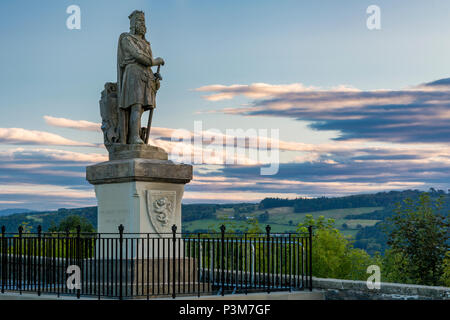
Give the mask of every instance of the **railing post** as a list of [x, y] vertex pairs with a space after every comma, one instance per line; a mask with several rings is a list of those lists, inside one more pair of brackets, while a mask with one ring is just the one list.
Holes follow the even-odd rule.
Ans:
[[270, 225], [267, 225], [266, 227], [267, 245], [267, 251], [268, 249], [267, 258], [267, 273], [268, 285], [267, 290], [268, 294], [270, 294], [270, 290], [271, 282], [270, 283], [271, 277], [271, 273], [270, 264], [271, 260], [270, 249], [271, 248], [270, 235], [271, 228]]
[[224, 296], [225, 286], [225, 270], [224, 266], [225, 256], [225, 250], [224, 246], [225, 240], [225, 232], [226, 228], [224, 224], [220, 227], [221, 233], [221, 265], [222, 269], [221, 276], [221, 295]]
[[[80, 283], [81, 281], [81, 273], [82, 275], [81, 266], [81, 227], [79, 224], [76, 228], [77, 233], [76, 246], [77, 264], [77, 265], [80, 270]], [[81, 283], [77, 285], [79, 285], [79, 288], [77, 288], [77, 299], [80, 299], [81, 293]]]
[[19, 226], [18, 229], [19, 238], [18, 241], [18, 281], [19, 293], [21, 296], [22, 292], [22, 257], [23, 259], [22, 250], [22, 240], [23, 226]]
[[[70, 231], [68, 225], [65, 230], [65, 272], [64, 272], [67, 276], [67, 272], [70, 262], [71, 264], [72, 258], [72, 242], [70, 238]], [[68, 286], [66, 286], [65, 291], [68, 292]]]
[[201, 272], [202, 267], [201, 254], [201, 250], [200, 233], [198, 233], [197, 236], [197, 242], [196, 240], [197, 246], [197, 256], [198, 260], [197, 279], [197, 292], [199, 299], [200, 297], [200, 283], [201, 273], [203, 277], [203, 275]]
[[62, 289], [60, 285], [60, 279], [61, 275], [60, 272], [59, 268], [60, 269], [62, 265], [64, 248], [63, 247], [63, 243], [60, 239], [60, 234], [61, 233], [57, 232], [57, 249], [56, 253], [59, 257], [57, 264], [55, 264], [55, 268], [57, 273], [57, 281], [56, 279], [57, 287], [57, 296], [59, 299], [61, 290]]
[[37, 229], [38, 237], [38, 269], [37, 267], [38, 275], [38, 296], [42, 295], [41, 294], [41, 282], [40, 284], [41, 278], [41, 237], [42, 229], [41, 225], [38, 225]]
[[289, 233], [289, 237], [288, 241], [289, 245], [288, 244], [289, 252], [289, 287], [289, 292], [293, 291], [292, 290], [292, 250], [291, 237], [291, 233]]
[[312, 286], [313, 288], [312, 281], [312, 226], [310, 226], [308, 227], [309, 235], [309, 244], [308, 248], [309, 262], [309, 266], [308, 270], [309, 276], [309, 290], [312, 291]]
[[[245, 293], [247, 296], [248, 292], [248, 282], [247, 275], [248, 277], [247, 270], [247, 233], [244, 233], [244, 245], [245, 249], [244, 256], [244, 266], [243, 271], [244, 269], [245, 285]], [[253, 285], [253, 283], [251, 283], [251, 278], [250, 280], [250, 285]]]
[[177, 226], [174, 224], [172, 227], [172, 233], [173, 237], [172, 240], [173, 244], [172, 261], [173, 261], [172, 266], [172, 277], [173, 283], [172, 294], [172, 298], [175, 299], [176, 295], [175, 291], [176, 289], [176, 275], [175, 277], [176, 267], [175, 263], [176, 261], [176, 236]]
[[120, 243], [119, 253], [120, 257], [119, 258], [119, 298], [121, 301], [123, 298], [123, 237], [124, 227], [121, 223], [118, 228], [119, 232], [119, 245]]
[[2, 237], [2, 252], [1, 250], [2, 258], [2, 282], [1, 286], [2, 286], [1, 291], [3, 294], [5, 290], [6, 274], [7, 276], [6, 267], [7, 263], [6, 262], [7, 255], [6, 242], [5, 235], [6, 231], [6, 227], [4, 226], [1, 227]]

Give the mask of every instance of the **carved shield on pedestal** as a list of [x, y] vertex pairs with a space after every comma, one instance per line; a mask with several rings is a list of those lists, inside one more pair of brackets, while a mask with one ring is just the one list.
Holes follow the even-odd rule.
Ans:
[[150, 190], [146, 190], [147, 212], [149, 216], [151, 222], [155, 230], [159, 233], [168, 233], [172, 232], [171, 228], [175, 221], [176, 199], [176, 191], [168, 191]]

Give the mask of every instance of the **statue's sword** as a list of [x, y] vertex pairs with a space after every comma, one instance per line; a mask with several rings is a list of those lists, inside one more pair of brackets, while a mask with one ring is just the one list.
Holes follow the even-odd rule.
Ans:
[[[148, 119], [147, 130], [145, 140], [145, 144], [148, 144], [149, 139], [150, 135], [151, 124], [153, 115], [154, 108], [155, 106], [148, 111], [150, 112], [149, 115]], [[160, 72], [160, 65], [158, 65], [157, 71], [155, 74], [155, 75], [158, 80], [162, 80], [162, 78], [159, 72]]]
[[154, 108], [151, 108], [149, 112], [150, 112], [149, 114], [147, 128], [146, 136], [145, 140], [145, 144], [148, 144], [150, 133], [151, 125], [153, 114]]

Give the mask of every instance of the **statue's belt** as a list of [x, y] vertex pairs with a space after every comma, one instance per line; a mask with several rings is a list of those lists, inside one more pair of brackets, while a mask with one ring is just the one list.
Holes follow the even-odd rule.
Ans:
[[131, 66], [137, 66], [140, 74], [141, 80], [145, 82], [157, 80], [155, 79], [157, 78], [151, 70], [147, 70], [147, 67], [135, 62], [136, 63], [132, 63], [126, 64], [126, 66], [124, 67]]

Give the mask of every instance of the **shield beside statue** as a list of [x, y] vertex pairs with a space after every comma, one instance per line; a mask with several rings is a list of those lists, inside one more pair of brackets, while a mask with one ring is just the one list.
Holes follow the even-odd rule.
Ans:
[[175, 224], [176, 196], [176, 192], [174, 191], [146, 190], [147, 212], [149, 216], [151, 222], [153, 226], [157, 233], [168, 233], [172, 232], [171, 228], [173, 224]]
[[104, 136], [104, 143], [106, 148], [107, 148], [109, 152], [111, 147], [114, 143], [118, 143], [120, 138], [119, 125], [119, 119], [117, 103], [117, 84], [115, 83], [107, 82], [101, 95], [100, 106], [100, 111], [102, 119], [102, 124], [101, 128], [103, 132]]

